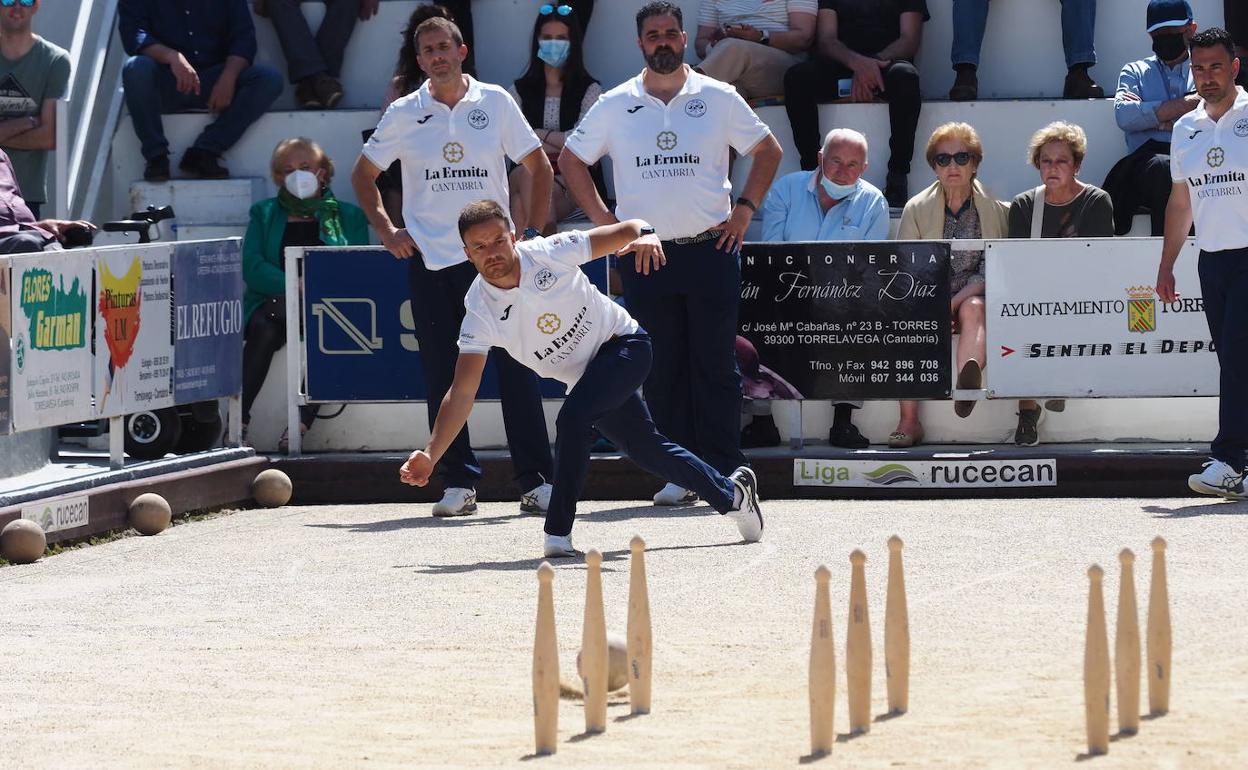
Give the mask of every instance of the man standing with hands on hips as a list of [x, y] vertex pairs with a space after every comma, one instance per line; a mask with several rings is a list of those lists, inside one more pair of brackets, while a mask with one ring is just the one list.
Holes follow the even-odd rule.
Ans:
[[1234, 499], [1248, 499], [1244, 483], [1246, 453], [1248, 449], [1248, 180], [1248, 93], [1234, 84], [1242, 63], [1235, 57], [1232, 39], [1224, 30], [1215, 27], [1196, 34], [1191, 40], [1191, 75], [1202, 102], [1177, 120], [1172, 133], [1171, 170], [1174, 181], [1166, 211], [1164, 244], [1156, 288], [1159, 298], [1168, 304], [1178, 299], [1173, 268], [1194, 221], [1200, 250], [1198, 270], [1206, 317], [1220, 365], [1219, 431], [1211, 446], [1211, 457], [1201, 473], [1188, 477], [1192, 491]]
[[[429, 78], [420, 89], [391, 103], [352, 170], [352, 184], [362, 209], [386, 248], [397, 258], [409, 260], [413, 318], [427, 387], [428, 420], [431, 429], [444, 396], [451, 384], [458, 354], [457, 337], [464, 314], [464, 298], [477, 272], [465, 258], [456, 225], [461, 208], [484, 197], [508, 201], [506, 157], [523, 164], [534, 178], [525, 237], [533, 236], [546, 220], [553, 177], [551, 165], [518, 106], [502, 87], [481, 83], [461, 71], [468, 52], [458, 26], [438, 16], [421, 23], [415, 31], [418, 64]], [[545, 513], [551, 495], [552, 462], [537, 376], [499, 349], [492, 355], [497, 368], [505, 429], [516, 479], [522, 491], [521, 512]], [[434, 516], [468, 515], [476, 511], [475, 481], [482, 475], [465, 429], [455, 435], [438, 466], [447, 486], [442, 500], [434, 506]], [[386, 214], [374, 180], [397, 159], [402, 161], [404, 227], [398, 228]]]
[[[740, 281], [739, 250], [752, 216], [762, 202], [783, 154], [779, 144], [733, 87], [696, 72], [682, 62], [687, 40], [680, 7], [670, 2], [650, 2], [637, 12], [638, 43], [647, 64], [641, 74], [604, 94], [568, 138], [558, 164], [577, 203], [599, 227], [635, 217], [651, 223], [662, 240], [668, 264], [659, 272], [646, 271], [642, 262], [620, 265], [627, 309], [653, 337], [653, 364], [643, 390], [659, 430], [725, 475], [746, 463], [739, 446], [741, 384], [735, 358]], [[614, 215], [604, 206], [587, 169], [604, 155], [611, 155], [618, 203]], [[729, 176], [729, 148], [753, 158], [743, 193], [733, 206]], [[696, 493], [670, 482], [655, 497], [656, 504], [684, 504], [698, 499]]]

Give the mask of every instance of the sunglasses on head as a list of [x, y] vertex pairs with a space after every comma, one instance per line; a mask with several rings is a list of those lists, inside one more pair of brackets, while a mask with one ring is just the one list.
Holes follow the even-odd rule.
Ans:
[[951, 162], [955, 162], [958, 166], [967, 166], [973, 156], [968, 152], [963, 151], [954, 154], [944, 153], [937, 154], [934, 158], [937, 165], [941, 167], [948, 167]]
[[27, 8], [33, 7], [35, 0], [0, 0], [0, 6], [7, 7], [11, 7], [18, 5]]
[[[539, 8], [539, 15], [544, 16], [556, 13], [562, 16], [567, 16], [571, 14], [573, 10], [570, 6], [563, 4], [556, 6], [548, 3], [543, 5]], [[0, 0], [0, 2], [5, 2], [5, 0]]]

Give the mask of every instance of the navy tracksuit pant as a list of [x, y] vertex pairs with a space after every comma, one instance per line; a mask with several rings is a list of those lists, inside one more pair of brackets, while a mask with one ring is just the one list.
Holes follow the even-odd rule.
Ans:
[[571, 532], [576, 506], [587, 474], [595, 428], [644, 470], [695, 492], [722, 514], [728, 512], [734, 504], [734, 487], [730, 480], [684, 448], [660, 433], [638, 391], [651, 368], [652, 354], [650, 337], [644, 333], [614, 338], [600, 347], [582, 377], [568, 394], [558, 415], [553, 490], [544, 528], [547, 534], [566, 536]]
[[[451, 385], [459, 352], [457, 344], [460, 327], [465, 315], [464, 298], [478, 271], [468, 261], [440, 270], [429, 270], [418, 253], [411, 258], [409, 272], [413, 319], [427, 388], [428, 421], [432, 429], [443, 398]], [[489, 353], [497, 372], [505, 431], [517, 485], [525, 492], [552, 478], [550, 449], [538, 378], [532, 370], [519, 364], [501, 349], [495, 348]], [[470, 445], [468, 429], [466, 425], [452, 442], [435, 470], [447, 487], [475, 488], [482, 471]]]
[[1248, 248], [1212, 252], [1200, 251], [1198, 269], [1206, 317], [1220, 365], [1219, 430], [1211, 445], [1211, 455], [1238, 470], [1244, 469], [1248, 443]]
[[735, 351], [740, 290], [740, 267], [737, 253], [717, 250], [713, 239], [699, 244], [677, 245], [667, 240], [662, 244], [668, 264], [647, 276], [635, 272], [633, 257], [622, 257], [618, 263], [627, 309], [652, 336], [654, 361], [643, 392], [659, 430], [677, 443], [690, 449], [723, 475], [748, 463], [740, 450], [741, 381]]

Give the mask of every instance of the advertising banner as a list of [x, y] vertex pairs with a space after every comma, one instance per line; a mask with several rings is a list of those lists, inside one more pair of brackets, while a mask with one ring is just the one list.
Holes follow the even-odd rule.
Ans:
[[8, 258], [0, 258], [0, 435], [8, 434], [11, 429], [10, 398], [11, 382], [10, 378], [12, 317], [10, 285], [10, 264]]
[[950, 489], [955, 488], [1005, 488], [1055, 486], [1057, 482], [1056, 459], [975, 460], [949, 459], [927, 461], [843, 460], [798, 458], [794, 460], [794, 486], [838, 488]]
[[96, 251], [95, 328], [95, 388], [98, 417], [112, 417], [149, 409], [173, 406], [173, 345], [171, 329], [171, 245], [153, 244], [107, 248]]
[[1197, 249], [1189, 240], [1174, 267], [1179, 300], [1172, 304], [1161, 303], [1154, 291], [1162, 239], [1020, 240], [987, 241], [986, 266], [988, 364], [985, 377], [992, 398], [1204, 396], [1218, 394], [1217, 360], [1206, 322], [1197, 271]]
[[804, 399], [945, 399], [951, 390], [951, 339], [949, 277], [950, 244], [938, 242], [902, 242], [812, 243], [747, 243], [741, 252], [742, 282], [737, 351], [746, 395], [753, 398]]
[[34, 521], [39, 524], [45, 533], [57, 532], [85, 526], [89, 523], [89, 501], [86, 496], [59, 499], [22, 508], [22, 518]]
[[94, 251], [77, 250], [62, 252], [51, 252], [13, 258], [11, 270], [13, 302], [12, 317], [11, 411], [14, 430], [27, 430], [89, 420], [95, 417], [92, 399], [91, 305]]
[[[304, 263], [304, 331], [308, 401], [317, 402], [387, 402], [425, 399], [426, 393], [411, 305], [407, 262], [378, 249], [353, 248], [307, 251]], [[498, 399], [497, 382], [492, 363], [486, 368], [478, 399]], [[541, 382], [544, 397], [562, 397], [563, 385], [547, 380]]]
[[174, 324], [174, 395], [176, 403], [185, 404], [232, 395], [241, 392], [241, 360], [245, 323], [242, 299], [244, 292], [239, 238], [224, 240], [177, 243], [173, 248]]

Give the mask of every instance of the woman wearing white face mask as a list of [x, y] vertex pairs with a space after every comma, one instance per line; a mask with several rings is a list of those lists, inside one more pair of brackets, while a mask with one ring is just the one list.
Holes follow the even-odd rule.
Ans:
[[[278, 196], [255, 203], [251, 208], [249, 225], [243, 242], [244, 314], [248, 319], [244, 337], [243, 364], [242, 419], [245, 438], [250, 418], [250, 409], [265, 379], [274, 354], [284, 345], [286, 336], [284, 251], [285, 247], [366, 245], [369, 240], [365, 216], [358, 207], [337, 200], [328, 186], [334, 171], [334, 164], [317, 143], [304, 137], [279, 142], [271, 158], [271, 177], [278, 187]], [[316, 407], [301, 408], [301, 431], [306, 433], [316, 416]], [[278, 449], [284, 451], [287, 437], [284, 432]]]
[[[535, 23], [529, 68], [510, 90], [530, 125], [541, 140], [556, 173], [550, 209], [550, 221], [543, 230], [547, 234], [554, 232], [556, 223], [572, 217], [577, 208], [559, 173], [557, 161], [567, 135], [602, 94], [601, 85], [586, 72], [583, 61], [583, 28], [577, 11], [567, 4], [547, 4], [541, 6]], [[511, 216], [514, 222], [527, 220], [523, 201], [530, 199], [527, 192], [532, 178], [523, 166], [517, 166], [509, 176]]]

